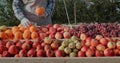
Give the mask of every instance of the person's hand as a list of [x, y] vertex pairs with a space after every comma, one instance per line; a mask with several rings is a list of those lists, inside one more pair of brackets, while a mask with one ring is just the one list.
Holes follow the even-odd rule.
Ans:
[[23, 18], [21, 21], [21, 23], [25, 28], [31, 24], [31, 23], [27, 18]]

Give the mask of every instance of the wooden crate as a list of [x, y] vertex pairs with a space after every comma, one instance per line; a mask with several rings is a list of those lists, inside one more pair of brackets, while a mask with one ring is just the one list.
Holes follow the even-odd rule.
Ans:
[[64, 57], [58, 58], [57, 57], [51, 58], [39, 58], [35, 57], [37, 58], [0, 58], [0, 63], [120, 63], [120, 57], [98, 57], [100, 58], [96, 57], [84, 57], [80, 58], [78, 57], [74, 58], [66, 57], [62, 58]]

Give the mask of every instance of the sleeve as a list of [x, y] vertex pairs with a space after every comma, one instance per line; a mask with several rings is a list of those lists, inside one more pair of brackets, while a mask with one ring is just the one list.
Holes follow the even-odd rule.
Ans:
[[14, 0], [12, 6], [13, 6], [13, 10], [15, 14], [15, 16], [21, 21], [24, 17], [25, 19], [25, 17], [22, 10], [22, 6], [24, 5], [22, 1], [23, 0]]
[[46, 8], [46, 11], [47, 15], [51, 15], [52, 12], [54, 8], [55, 4], [55, 0], [48, 0], [48, 4]]

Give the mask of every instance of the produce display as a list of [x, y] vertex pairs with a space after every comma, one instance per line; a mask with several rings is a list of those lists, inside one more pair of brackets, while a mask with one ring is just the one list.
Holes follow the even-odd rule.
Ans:
[[0, 57], [98, 57], [115, 56], [119, 56], [120, 54], [120, 33], [120, 25], [116, 23], [102, 23], [100, 24], [96, 23], [88, 24], [82, 23], [82, 24], [75, 26], [61, 25], [57, 24], [44, 26], [37, 26], [31, 25], [26, 28], [24, 28], [21, 24], [17, 26], [10, 27], [2, 26], [0, 28]]

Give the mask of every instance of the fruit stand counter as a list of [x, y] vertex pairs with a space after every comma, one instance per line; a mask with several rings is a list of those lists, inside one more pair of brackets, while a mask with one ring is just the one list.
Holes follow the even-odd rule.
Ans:
[[3, 63], [120, 63], [120, 57], [98, 57], [100, 58], [96, 57], [98, 58], [94, 57], [86, 57], [88, 58], [84, 57], [78, 58], [79, 57], [75, 58], [65, 57], [66, 58], [60, 57], [62, 58], [0, 58], [0, 62]]

